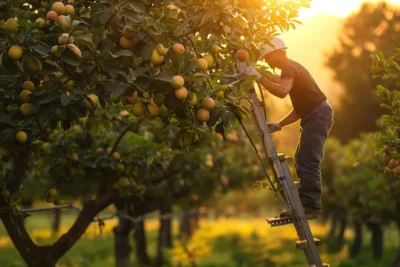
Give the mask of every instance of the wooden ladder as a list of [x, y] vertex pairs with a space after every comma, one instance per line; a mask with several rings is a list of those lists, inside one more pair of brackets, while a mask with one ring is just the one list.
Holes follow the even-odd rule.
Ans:
[[296, 247], [303, 250], [310, 267], [329, 267], [329, 264], [322, 263], [317, 247], [322, 245], [321, 241], [313, 237], [308, 221], [310, 219], [316, 219], [311, 217], [306, 217], [299, 195], [298, 189], [300, 185], [294, 179], [290, 170], [289, 165], [292, 161], [291, 158], [277, 153], [271, 134], [268, 129], [266, 119], [263, 115], [260, 102], [256, 93], [256, 88], [260, 92], [258, 84], [255, 81], [249, 89], [249, 96], [252, 103], [252, 115], [258, 129], [259, 134], [262, 139], [264, 151], [271, 164], [275, 178], [279, 185], [279, 193], [286, 203], [286, 205], [289, 209], [291, 216], [281, 218], [280, 216], [267, 219], [268, 223], [273, 227], [275, 227], [290, 224], [294, 224], [299, 239], [296, 243]]

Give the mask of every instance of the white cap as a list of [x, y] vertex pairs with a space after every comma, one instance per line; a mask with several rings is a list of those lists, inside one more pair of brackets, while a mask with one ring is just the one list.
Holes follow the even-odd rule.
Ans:
[[282, 39], [275, 37], [271, 40], [271, 44], [266, 44], [262, 45], [261, 50], [262, 51], [260, 56], [258, 60], [262, 59], [264, 57], [268, 54], [274, 51], [279, 50], [287, 49], [289, 47], [287, 47]]

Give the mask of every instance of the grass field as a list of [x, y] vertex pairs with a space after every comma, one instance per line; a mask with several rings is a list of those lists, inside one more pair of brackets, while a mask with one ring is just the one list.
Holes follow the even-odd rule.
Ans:
[[[191, 240], [183, 246], [194, 254], [193, 259], [201, 266], [253, 266], [300, 267], [306, 266], [304, 255], [293, 246], [296, 239], [296, 234], [292, 226], [287, 226], [275, 228], [270, 228], [263, 218], [242, 219], [221, 219], [215, 220], [209, 219], [201, 221], [200, 227]], [[362, 252], [356, 259], [348, 259], [352, 234], [351, 230], [346, 231], [346, 243], [339, 245], [332, 239], [326, 237], [329, 227], [313, 222], [312, 227], [314, 235], [324, 240], [326, 244], [321, 250], [324, 262], [330, 263], [332, 267], [352, 267], [357, 266], [370, 267], [389, 267], [395, 257], [397, 248], [400, 241], [394, 228], [388, 229], [385, 234], [385, 258], [379, 261], [373, 261], [369, 248], [369, 234], [365, 236], [365, 244]], [[112, 220], [107, 222], [102, 234], [100, 235], [98, 226], [94, 224], [89, 228], [83, 237], [69, 253], [63, 257], [57, 266], [102, 267], [114, 266], [113, 251], [113, 240], [112, 229], [116, 224], [118, 220]], [[42, 244], [50, 244], [55, 238], [50, 231], [51, 214], [36, 214], [28, 219], [27, 226], [35, 242]], [[0, 267], [15, 267], [26, 266], [11, 243], [0, 224]], [[167, 251], [170, 263], [165, 266], [188, 266], [188, 258], [181, 243], [175, 240], [173, 249]], [[148, 244], [148, 252], [151, 257], [155, 257], [156, 245], [156, 231], [158, 227], [158, 220], [147, 220], [146, 225]], [[64, 213], [63, 219], [62, 232], [70, 226], [74, 218], [74, 213]], [[177, 222], [173, 222], [174, 233], [177, 233]], [[132, 262], [136, 261], [132, 252]]]

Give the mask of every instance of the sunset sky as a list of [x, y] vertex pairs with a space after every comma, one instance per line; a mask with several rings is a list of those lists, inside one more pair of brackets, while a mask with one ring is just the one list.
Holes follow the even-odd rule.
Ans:
[[[334, 16], [340, 17], [344, 17], [348, 15], [352, 12], [357, 10], [362, 3], [367, 2], [380, 2], [377, 0], [368, 1], [362, 0], [313, 0], [311, 4], [311, 8], [301, 10], [300, 15], [301, 18], [306, 18], [318, 14], [328, 14]], [[400, 0], [390, 0], [386, 2], [396, 4], [400, 4]]]

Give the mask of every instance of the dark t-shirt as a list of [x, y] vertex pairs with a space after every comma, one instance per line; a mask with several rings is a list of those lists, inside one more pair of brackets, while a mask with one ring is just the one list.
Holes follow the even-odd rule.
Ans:
[[290, 60], [282, 71], [281, 75], [281, 79], [293, 79], [293, 85], [291, 90], [289, 93], [292, 103], [294, 109], [299, 116], [302, 117], [306, 115], [312, 111], [323, 102], [327, 100], [326, 96], [321, 90], [311, 75], [306, 68], [297, 62]]

